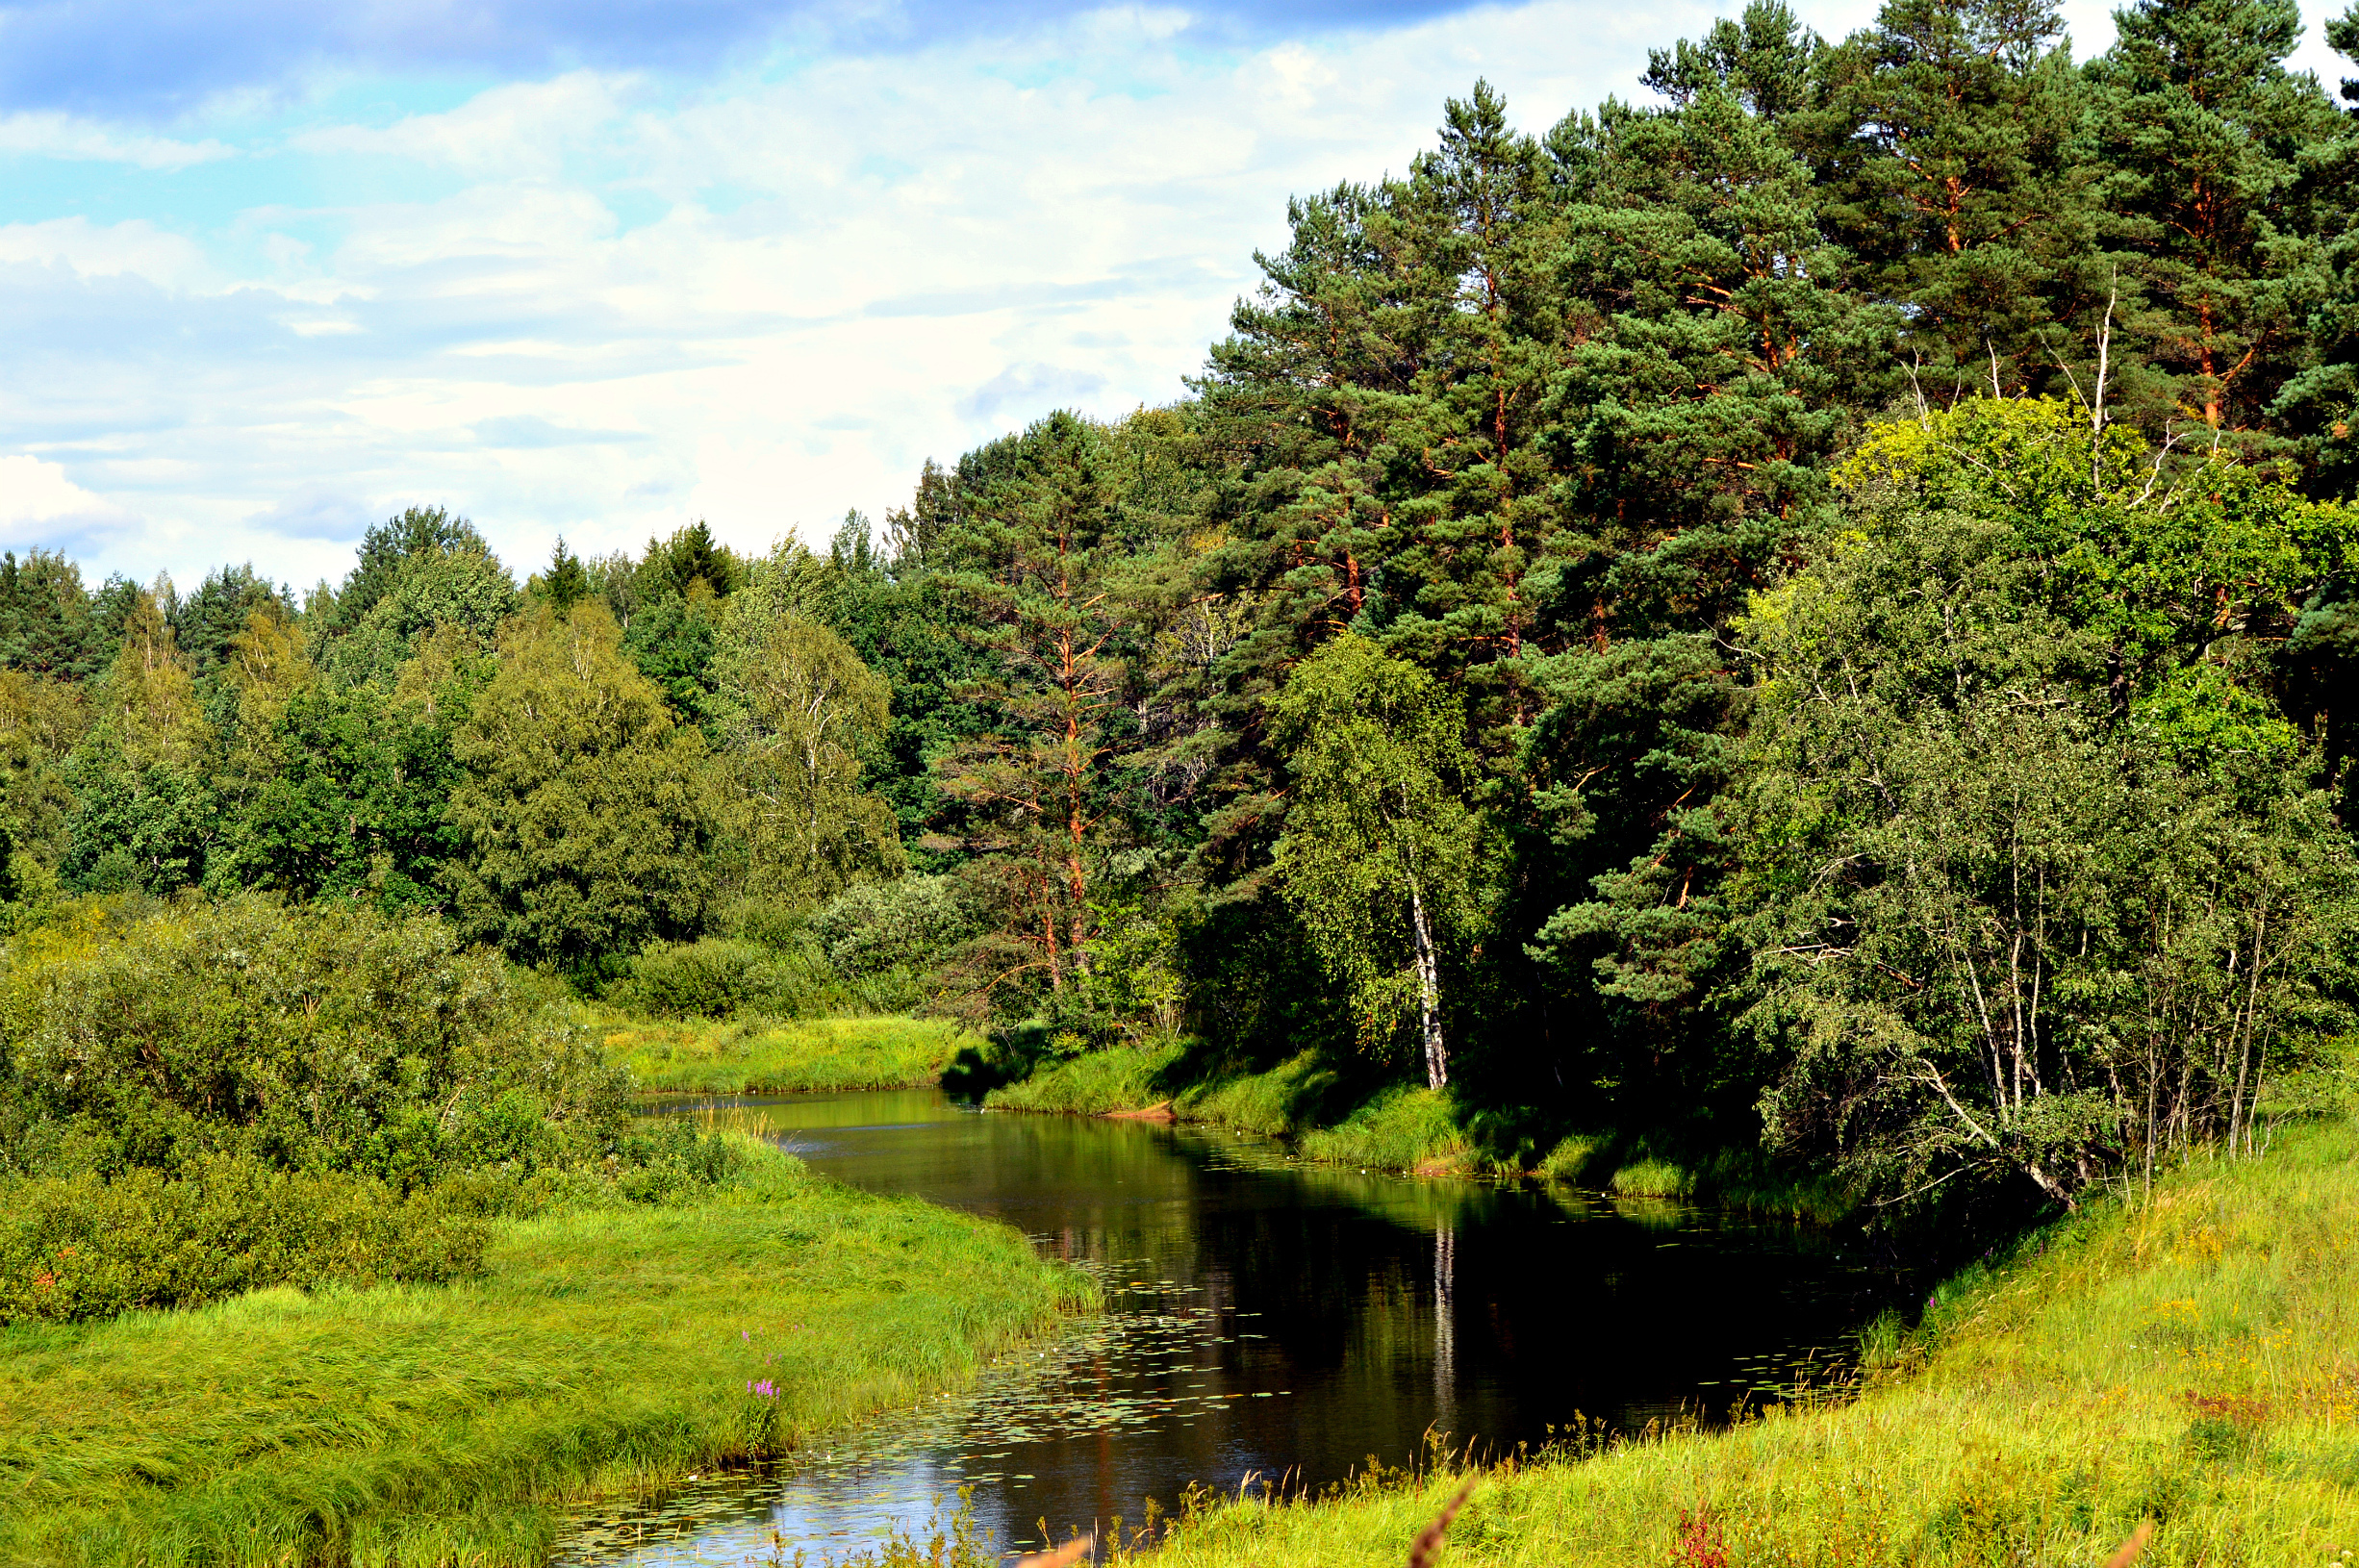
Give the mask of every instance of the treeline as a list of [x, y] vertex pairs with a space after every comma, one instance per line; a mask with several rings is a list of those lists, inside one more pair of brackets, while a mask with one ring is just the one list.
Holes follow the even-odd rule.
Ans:
[[810, 902], [901, 865], [890, 812], [859, 790], [859, 752], [881, 738], [887, 690], [840, 639], [796, 607], [827, 573], [801, 550], [749, 563], [716, 545], [701, 523], [650, 545], [643, 558], [583, 563], [561, 550], [547, 573], [520, 586], [469, 522], [439, 510], [414, 509], [370, 531], [344, 584], [314, 591], [301, 607], [248, 568], [223, 569], [187, 595], [113, 581], [86, 593], [75, 567], [40, 552], [0, 565], [0, 624], [14, 655], [4, 684], [12, 894], [38, 902], [52, 892], [273, 891], [294, 900], [359, 898], [389, 914], [442, 909], [471, 938], [594, 984], [644, 946]]
[[444, 912], [462, 934], [592, 986], [745, 1000], [749, 974], [794, 951], [838, 985], [897, 973], [932, 1005], [991, 1015], [1053, 1051], [1182, 1032], [1239, 1064], [1304, 1050], [1450, 1087], [1468, 1124], [1509, 1150], [1568, 1125], [1675, 1126], [1832, 1162], [1887, 1203], [2025, 1182], [2055, 1199], [2203, 1139], [2253, 1140], [2270, 1117], [2334, 1090], [2354, 979], [2350, 797], [2359, 632], [2352, 515], [2359, 125], [2313, 78], [2287, 71], [2299, 16], [2268, 0], [2152, 0], [2122, 12], [2112, 50], [2073, 63], [2051, 6], [1893, 0], [1866, 32], [1829, 43], [1770, 3], [1653, 56], [1654, 107], [1611, 102], [1532, 137], [1482, 85], [1404, 176], [1309, 197], [1186, 401], [1107, 424], [1062, 413], [926, 474], [878, 533], [852, 518], [826, 550], [741, 559], [692, 528], [631, 558], [554, 560], [520, 585], [458, 518], [416, 511], [371, 532], [346, 583], [294, 603], [246, 571], [222, 571], [190, 594], [101, 585], [40, 554], [4, 575], [12, 881], [28, 905], [63, 890], [241, 888]]

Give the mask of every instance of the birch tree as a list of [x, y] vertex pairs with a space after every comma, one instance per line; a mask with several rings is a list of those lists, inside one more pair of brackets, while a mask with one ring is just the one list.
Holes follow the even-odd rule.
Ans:
[[1485, 823], [1466, 794], [1478, 766], [1463, 738], [1463, 719], [1448, 691], [1418, 667], [1383, 653], [1373, 641], [1347, 632], [1300, 665], [1276, 701], [1273, 715], [1292, 783], [1285, 828], [1274, 857], [1284, 887], [1331, 973], [1349, 989], [1365, 1042], [1382, 1046], [1405, 1015], [1412, 1017], [1429, 1086], [1442, 1089], [1450, 1078], [1442, 975], [1450, 948], [1477, 935], [1483, 923], [1482, 873], [1486, 857]]
[[862, 789], [862, 753], [877, 744], [886, 726], [890, 697], [884, 680], [865, 667], [841, 637], [792, 611], [760, 616], [758, 600], [747, 595], [743, 614], [733, 608], [716, 666], [729, 825], [748, 853], [748, 892], [806, 903], [821, 902], [866, 876], [896, 873], [902, 865], [890, 805]]

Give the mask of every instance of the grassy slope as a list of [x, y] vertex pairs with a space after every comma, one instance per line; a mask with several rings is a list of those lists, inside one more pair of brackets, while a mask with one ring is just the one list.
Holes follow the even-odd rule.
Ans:
[[[139, 1312], [102, 1325], [0, 1329], [0, 1561], [52, 1563], [536, 1562], [545, 1555], [563, 1502], [604, 1490], [651, 1487], [714, 1464], [791, 1448], [813, 1433], [962, 1378], [992, 1353], [1084, 1301], [1080, 1277], [1036, 1258], [1016, 1232], [910, 1201], [873, 1198], [804, 1176], [798, 1162], [762, 1146], [748, 1182], [696, 1207], [573, 1211], [501, 1226], [483, 1280], [458, 1287], [264, 1292], [189, 1313]], [[775, 1401], [747, 1393], [748, 1379], [775, 1382]]]
[[[2329, 1564], [2359, 1542], [2359, 1127], [2303, 1130], [2261, 1163], [2203, 1164], [2170, 1176], [2146, 1202], [2100, 1204], [2042, 1239], [2039, 1254], [1943, 1289], [1924, 1327], [1855, 1404], [1769, 1418], [1731, 1432], [1633, 1445], [1584, 1462], [1547, 1462], [1484, 1475], [1444, 1557], [1458, 1566], [1527, 1564], [2097, 1564], [2145, 1517], [2160, 1525], [2142, 1565]], [[1376, 1487], [1315, 1505], [1229, 1504], [1184, 1524], [1159, 1560], [1164, 1568], [1393, 1565], [1459, 1478], [1444, 1474], [1416, 1488]], [[1711, 1523], [1690, 1532], [1682, 1520], [1702, 1508]]]
[[933, 1084], [962, 1045], [977, 1043], [950, 1022], [891, 1016], [782, 1023], [760, 1020], [734, 1022], [632, 1022], [610, 1024], [604, 1033], [608, 1058], [627, 1068], [642, 1088], [658, 1091], [726, 1094], [851, 1090]]
[[1396, 1084], [1351, 1104], [1332, 1073], [1306, 1052], [1265, 1072], [1191, 1079], [1182, 1048], [1113, 1048], [1055, 1063], [988, 1094], [991, 1108], [1100, 1115], [1171, 1101], [1176, 1117], [1295, 1139], [1303, 1156], [1323, 1162], [1426, 1175], [1537, 1174], [1636, 1197], [1694, 1199], [1830, 1222], [1846, 1216], [1852, 1204], [1831, 1182], [1798, 1182], [1753, 1151], [1727, 1151], [1700, 1159], [1653, 1147], [1648, 1140], [1607, 1133], [1571, 1136], [1523, 1160], [1484, 1155], [1461, 1125], [1447, 1092]]

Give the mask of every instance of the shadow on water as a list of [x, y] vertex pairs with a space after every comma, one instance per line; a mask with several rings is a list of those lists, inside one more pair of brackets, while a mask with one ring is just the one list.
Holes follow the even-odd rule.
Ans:
[[1395, 1467], [1416, 1460], [1432, 1429], [1496, 1453], [1544, 1442], [1581, 1417], [1627, 1431], [1684, 1415], [1715, 1421], [1830, 1364], [1851, 1329], [1886, 1302], [1891, 1283], [1822, 1232], [1656, 1201], [1623, 1202], [1563, 1189], [1400, 1177], [1296, 1163], [1271, 1140], [1134, 1122], [977, 1113], [929, 1089], [692, 1103], [728, 1105], [827, 1176], [872, 1191], [909, 1194], [1007, 1222], [1104, 1282], [1108, 1311], [993, 1367], [976, 1387], [877, 1422], [775, 1470], [708, 1478], [651, 1508], [584, 1516], [560, 1554], [564, 1563], [679, 1564], [769, 1561], [774, 1533], [817, 1558], [873, 1547], [894, 1530], [918, 1530], [964, 1485], [979, 1523], [1006, 1546], [1137, 1516], [1149, 1496], [1170, 1506], [1191, 1481], [1230, 1490], [1254, 1476], [1322, 1487], [1377, 1459]]

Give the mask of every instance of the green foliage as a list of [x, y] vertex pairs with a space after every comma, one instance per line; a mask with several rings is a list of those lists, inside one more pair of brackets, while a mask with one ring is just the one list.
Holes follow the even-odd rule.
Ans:
[[973, 834], [992, 849], [977, 883], [992, 906], [994, 938], [977, 956], [991, 985], [1021, 974], [1045, 977], [1053, 991], [1063, 991], [1071, 973], [1088, 967], [1091, 886], [1100, 850], [1115, 826], [1106, 767], [1126, 674], [1116, 644], [1127, 620], [1114, 580], [1128, 553], [1120, 492], [1103, 431], [1075, 415], [1059, 412], [1002, 443], [993, 473], [949, 544], [962, 625], [990, 673], [977, 683], [983, 731], [942, 761], [943, 788], [968, 807]]
[[114, 578], [94, 596], [84, 586], [78, 566], [58, 553], [35, 547], [20, 564], [13, 550], [0, 557], [0, 663], [10, 669], [61, 680], [83, 680], [105, 670], [120, 635], [120, 619], [133, 586]]
[[88, 1321], [140, 1308], [190, 1307], [275, 1284], [317, 1287], [329, 1281], [435, 1283], [479, 1275], [488, 1235], [482, 1223], [448, 1211], [430, 1199], [402, 1199], [372, 1178], [339, 1173], [283, 1173], [245, 1156], [192, 1159], [178, 1177], [137, 1167], [107, 1180], [94, 1174], [0, 1181], [8, 1217], [0, 1222], [0, 1324], [29, 1320]]
[[863, 760], [883, 737], [889, 711], [888, 688], [837, 634], [789, 610], [762, 617], [757, 595], [740, 594], [731, 603], [716, 670], [726, 695], [711, 705], [725, 747], [719, 765], [725, 793], [724, 821], [747, 856], [746, 889], [756, 896], [805, 908], [869, 877], [897, 875], [903, 864], [890, 808], [862, 788]]
[[[1763, 1107], [1778, 1137], [1834, 1157], [1880, 1201], [1898, 1203], [1965, 1176], [2023, 1175], [2066, 1201], [2132, 1152], [2150, 1171], [2163, 1151], [2208, 1135], [2249, 1143], [2260, 1086], [2344, 1026], [2359, 863], [2305, 778], [2299, 736], [2219, 662], [2245, 618], [2211, 558], [2299, 564], [2297, 528], [2254, 551], [2231, 498], [2246, 482], [2198, 469], [2187, 496], [2113, 475], [2048, 408], [2011, 405], [1938, 417], [1868, 444], [1864, 461], [1898, 465], [1854, 512], [1860, 530], [1830, 541], [1796, 579], [1760, 601], [1743, 633], [1762, 683], [1748, 747], [1748, 888], [1759, 999], [1750, 1017], [1779, 1073]], [[2194, 537], [2177, 536], [2179, 505], [2212, 520]], [[2186, 599], [2216, 605], [2214, 623], [2192, 630]], [[1960, 489], [1912, 478], [1974, 471]], [[2264, 516], [2302, 512], [2290, 496]]]
[[520, 596], [508, 569], [481, 544], [448, 547], [431, 546], [404, 555], [375, 602], [331, 645], [324, 662], [331, 675], [342, 684], [391, 686], [400, 666], [418, 651], [420, 638], [440, 627], [459, 628], [477, 647], [490, 645], [505, 619], [516, 610]]
[[1435, 1090], [1448, 1080], [1440, 1013], [1441, 944], [1469, 942], [1484, 929], [1484, 822], [1464, 797], [1474, 766], [1460, 737], [1459, 713], [1430, 674], [1348, 632], [1299, 667], [1274, 708], [1294, 788], [1287, 828], [1274, 855], [1287, 895], [1328, 965], [1351, 991], [1366, 1043], [1381, 1047], [1413, 1006], [1429, 1082]]
[[731, 1023], [649, 1024], [636, 1021], [603, 1030], [608, 1060], [627, 1070], [640, 1089], [672, 1093], [719, 1094], [786, 1094], [931, 1085], [961, 1051], [982, 1049], [984, 1043], [951, 1021], [903, 1017], [824, 1017], [797, 1023], [751, 1017]]
[[598, 1063], [595, 1045], [539, 1018], [496, 957], [460, 951], [448, 927], [426, 917], [391, 922], [359, 907], [320, 907], [299, 914], [252, 898], [124, 914], [86, 901], [12, 939], [0, 986], [0, 1034], [6, 1041], [3, 1108], [18, 1120], [4, 1156], [20, 1171], [181, 1169], [210, 1153], [239, 1153], [289, 1170], [371, 1172], [404, 1188], [431, 1181], [447, 1167], [518, 1158], [518, 1120], [533, 1139], [551, 1116], [593, 1143], [612, 1136], [620, 1115], [620, 1082]]
[[454, 914], [469, 936], [495, 943], [520, 961], [588, 973], [647, 942], [694, 935], [712, 897], [713, 872], [708, 853], [716, 829], [702, 737], [672, 720], [660, 693], [621, 656], [619, 632], [602, 606], [584, 602], [562, 621], [546, 611], [527, 612], [502, 632], [497, 670], [452, 739], [452, 755], [466, 774], [451, 792], [447, 814], [466, 850], [453, 872]]
[[748, 1010], [794, 1016], [802, 994], [813, 987], [809, 969], [774, 949], [744, 940], [706, 937], [691, 944], [657, 944], [633, 959], [627, 976], [609, 991], [609, 999], [632, 1010], [662, 1018], [723, 1018]]
[[393, 591], [405, 565], [413, 558], [444, 552], [489, 554], [489, 546], [470, 521], [441, 507], [412, 507], [365, 532], [355, 566], [341, 590], [325, 595], [317, 608], [322, 631], [332, 638], [356, 630], [385, 597]]
[[200, 678], [212, 673], [229, 658], [231, 643], [243, 633], [256, 611], [283, 619], [292, 612], [283, 594], [248, 565], [220, 568], [206, 576], [195, 592], [176, 601], [169, 616], [177, 644], [189, 660], [193, 673]]
[[899, 970], [921, 970], [945, 959], [973, 929], [973, 919], [954, 881], [947, 876], [907, 875], [888, 882], [861, 883], [846, 890], [811, 917], [810, 931], [838, 974], [854, 978]]

